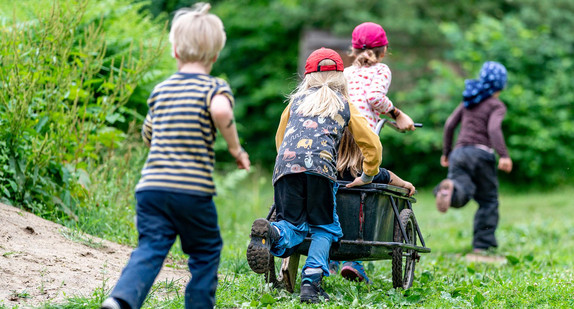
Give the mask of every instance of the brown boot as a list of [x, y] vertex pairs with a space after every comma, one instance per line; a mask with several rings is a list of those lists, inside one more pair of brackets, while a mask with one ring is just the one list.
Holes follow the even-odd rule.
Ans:
[[444, 179], [440, 184], [436, 196], [436, 203], [437, 209], [441, 212], [445, 213], [451, 205], [452, 196], [454, 187], [452, 180], [448, 179]]

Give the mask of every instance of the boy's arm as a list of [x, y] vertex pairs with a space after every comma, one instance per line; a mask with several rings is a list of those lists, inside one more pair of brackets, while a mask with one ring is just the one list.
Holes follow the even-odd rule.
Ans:
[[503, 134], [501, 126], [502, 121], [506, 113], [506, 106], [500, 106], [495, 109], [492, 113], [489, 118], [488, 127], [488, 132], [492, 146], [500, 156], [499, 160], [498, 169], [499, 169], [509, 174], [512, 171], [513, 165], [512, 161], [509, 156], [507, 148], [505, 143]]
[[290, 112], [291, 102], [284, 110], [282, 113], [276, 135], [275, 139], [276, 143], [276, 148], [278, 152], [282, 143], [284, 136], [289, 117], [290, 117]]
[[503, 105], [494, 109], [491, 114], [488, 121], [488, 134], [491, 143], [494, 148], [501, 158], [505, 158], [509, 156], [504, 139], [502, 130], [501, 125], [506, 113], [506, 109]]
[[230, 154], [234, 157], [239, 168], [249, 170], [250, 168], [250, 163], [249, 156], [245, 150], [241, 147], [237, 132], [231, 103], [225, 95], [219, 94], [213, 97], [211, 101], [210, 108], [211, 117], [216, 127], [220, 132], [227, 143]]
[[352, 103], [349, 104], [351, 115], [349, 123], [349, 129], [354, 138], [357, 145], [360, 149], [364, 157], [363, 164], [363, 173], [362, 177], [365, 176], [363, 180], [367, 183], [371, 181], [374, 176], [379, 172], [379, 167], [382, 160], [382, 146], [378, 137], [370, 128], [367, 121], [360, 113]]
[[412, 196], [415, 192], [415, 187], [410, 182], [402, 180], [402, 179], [392, 172], [388, 171], [390, 175], [390, 179], [389, 184], [392, 185], [399, 187], [405, 188], [409, 190], [409, 196]]
[[452, 146], [454, 133], [455, 129], [461, 121], [463, 109], [463, 105], [461, 103], [452, 113], [448, 118], [445, 123], [443, 135], [443, 157], [447, 158], [452, 150]]
[[149, 110], [147, 114], [143, 124], [141, 133], [145, 144], [149, 147], [151, 146], [152, 132], [152, 126], [151, 109]]

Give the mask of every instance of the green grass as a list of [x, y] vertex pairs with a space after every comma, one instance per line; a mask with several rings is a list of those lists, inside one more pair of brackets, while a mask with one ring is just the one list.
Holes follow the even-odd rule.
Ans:
[[[249, 225], [253, 219], [266, 214], [268, 205], [262, 205], [256, 214], [251, 214], [251, 220], [234, 223], [242, 229], [233, 231], [233, 236], [224, 234], [226, 245], [223, 256], [224, 263], [219, 271], [228, 277], [219, 284], [217, 306], [223, 308], [255, 306], [260, 307], [295, 308], [304, 307], [345, 308], [410, 306], [432, 308], [442, 307], [535, 308], [570, 308], [574, 306], [573, 294], [574, 290], [572, 251], [574, 244], [574, 218], [570, 215], [574, 210], [574, 202], [569, 197], [574, 194], [574, 188], [563, 188], [548, 192], [522, 192], [502, 191], [500, 201], [500, 221], [497, 233], [500, 248], [490, 255], [507, 257], [507, 263], [483, 263], [466, 261], [465, 255], [471, 251], [472, 221], [477, 204], [473, 202], [461, 209], [452, 209], [444, 215], [436, 211], [430, 190], [420, 190], [414, 207], [416, 216], [427, 245], [433, 251], [429, 254], [423, 254], [416, 268], [414, 286], [407, 291], [392, 289], [391, 262], [387, 260], [366, 263], [367, 270], [374, 282], [373, 286], [344, 281], [340, 276], [325, 278], [325, 285], [333, 300], [328, 304], [300, 306], [297, 295], [271, 289], [265, 286], [263, 277], [251, 273], [243, 258], [248, 238]], [[219, 211], [221, 218], [238, 210], [220, 204]]]
[[[245, 254], [250, 226], [255, 218], [266, 216], [272, 200], [272, 188], [269, 176], [256, 168], [250, 173], [234, 170], [228, 173], [218, 172], [216, 179], [219, 195], [215, 198], [224, 245], [220, 267], [220, 280], [217, 293], [217, 308], [232, 308], [268, 307], [277, 308], [372, 308], [409, 306], [431, 308], [453, 307], [458, 308], [569, 308], [574, 307], [573, 262], [571, 258], [574, 241], [574, 202], [569, 197], [574, 196], [574, 187], [561, 188], [546, 192], [519, 192], [505, 190], [501, 193], [500, 222], [497, 232], [499, 248], [494, 255], [507, 257], [507, 262], [502, 264], [468, 262], [464, 256], [471, 250], [472, 222], [477, 205], [473, 202], [461, 209], [453, 209], [445, 214], [437, 213], [430, 189], [420, 189], [413, 207], [426, 243], [433, 251], [423, 255], [416, 267], [414, 286], [406, 291], [392, 289], [390, 260], [365, 263], [368, 273], [375, 283], [371, 285], [346, 281], [337, 275], [324, 279], [326, 289], [333, 299], [329, 303], [314, 305], [301, 305], [297, 294], [271, 288], [264, 282], [263, 276], [252, 273], [246, 263]], [[100, 184], [107, 193], [95, 200], [100, 206], [85, 210], [83, 216], [89, 216], [76, 228], [89, 227], [89, 232], [112, 240], [133, 244], [134, 226], [127, 223], [133, 219], [133, 192], [126, 189], [138, 176], [129, 174], [125, 183]], [[181, 282], [164, 282], [155, 285], [143, 308], [183, 308], [183, 295], [177, 287], [185, 284]], [[97, 308], [109, 291], [98, 288], [90, 298], [69, 298], [68, 303], [60, 305], [46, 305], [41, 308]], [[120, 233], [102, 219], [110, 215], [116, 216], [118, 222], [125, 222]], [[181, 263], [185, 258], [177, 245], [172, 250], [172, 258]]]

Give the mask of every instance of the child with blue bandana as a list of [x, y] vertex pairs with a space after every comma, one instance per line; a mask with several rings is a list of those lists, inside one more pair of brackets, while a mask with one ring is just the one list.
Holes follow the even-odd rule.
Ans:
[[[495, 231], [499, 220], [498, 205], [498, 181], [497, 177], [495, 151], [499, 156], [498, 169], [508, 173], [512, 171], [512, 162], [505, 144], [501, 124], [506, 112], [506, 107], [499, 97], [500, 92], [504, 89], [507, 78], [506, 68], [502, 64], [495, 62], [485, 62], [482, 68], [478, 79], [465, 81], [465, 89], [463, 93], [463, 100], [449, 117], [445, 124], [443, 139], [443, 154], [440, 160], [441, 165], [448, 168], [448, 176], [435, 189], [437, 209], [441, 212], [446, 212], [450, 207], [459, 208], [465, 206], [471, 198], [475, 200], [479, 206], [474, 218], [474, 229], [472, 245], [474, 252], [481, 252], [498, 246], [495, 236]], [[452, 145], [454, 131], [458, 125], [462, 126], [453, 151]]]

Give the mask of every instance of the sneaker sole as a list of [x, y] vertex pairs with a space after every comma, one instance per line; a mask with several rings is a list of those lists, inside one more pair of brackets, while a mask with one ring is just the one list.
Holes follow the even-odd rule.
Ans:
[[346, 266], [342, 268], [341, 272], [341, 276], [346, 279], [350, 281], [357, 281], [362, 282], [364, 279], [355, 269], [349, 266]]
[[[319, 303], [323, 300], [327, 302], [328, 300], [329, 302], [330, 298], [324, 291], [319, 292], [320, 296], [316, 295], [305, 296], [307, 295], [300, 296], [300, 303], [312, 303], [314, 304]], [[322, 299], [321, 298], [322, 295]]]
[[441, 212], [445, 213], [450, 208], [453, 190], [454, 188], [452, 181], [452, 180], [448, 179], [444, 179], [439, 185], [439, 189], [436, 196], [436, 203], [437, 209]]
[[319, 297], [301, 297], [300, 300], [301, 303], [311, 303], [316, 304], [314, 303], [319, 303], [320, 301]]
[[268, 238], [269, 228], [269, 223], [264, 219], [258, 219], [253, 222], [250, 236], [251, 240], [248, 246], [246, 255], [247, 257], [248, 264], [254, 273], [263, 274], [268, 272], [269, 259], [271, 255], [269, 251], [270, 245], [266, 243]]

